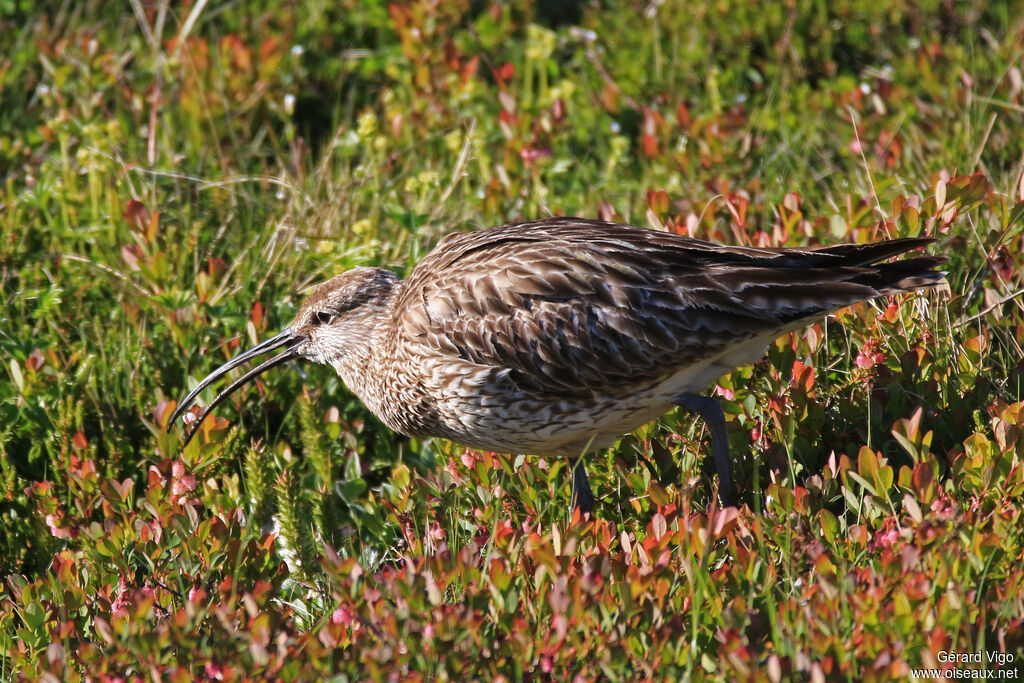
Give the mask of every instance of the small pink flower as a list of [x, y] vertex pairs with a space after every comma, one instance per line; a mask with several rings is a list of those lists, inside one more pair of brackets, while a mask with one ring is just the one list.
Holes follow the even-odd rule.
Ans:
[[450, 459], [447, 459], [444, 468], [445, 472], [449, 474], [455, 481], [460, 481], [462, 477], [461, 476], [454, 460]]
[[444, 539], [446, 534], [444, 530], [436, 523], [431, 525], [429, 532], [430, 537], [432, 540], [439, 541]]
[[944, 522], [949, 520], [953, 516], [954, 510], [949, 501], [943, 498], [938, 498], [931, 503], [930, 508], [936, 520]]
[[520, 155], [521, 157], [528, 165], [532, 162], [541, 157], [551, 157], [551, 150], [543, 148], [541, 149], [528, 147], [521, 148]]
[[856, 355], [855, 364], [860, 368], [865, 369], [869, 369], [874, 366], [875, 362], [872, 355], [863, 352]]
[[196, 486], [196, 480], [194, 475], [188, 475], [183, 477], [174, 479], [172, 482], [171, 496], [172, 502], [178, 502], [180, 498], [195, 490]]
[[72, 537], [71, 531], [69, 529], [60, 527], [60, 520], [55, 514], [48, 514], [45, 519], [46, 523], [49, 528], [50, 532], [54, 537], [68, 539]]
[[172, 466], [172, 476], [175, 478], [180, 478], [184, 476], [185, 472], [184, 463], [179, 459], [174, 462]]
[[121, 576], [118, 583], [118, 595], [111, 604], [111, 613], [115, 616], [126, 616], [127, 612], [128, 604], [126, 596], [128, 591], [128, 585], [124, 576]]
[[354, 620], [351, 611], [345, 606], [340, 606], [332, 613], [331, 622], [336, 625], [350, 626]]
[[464, 466], [468, 468], [473, 468], [476, 462], [475, 455], [471, 451], [467, 450], [462, 453], [461, 461]]
[[878, 542], [881, 546], [886, 547], [893, 545], [899, 537], [899, 533], [894, 529], [890, 529], [882, 533], [878, 537]]
[[717, 395], [721, 396], [730, 401], [734, 400], [735, 396], [735, 391], [732, 389], [728, 389], [719, 385], [715, 387]]

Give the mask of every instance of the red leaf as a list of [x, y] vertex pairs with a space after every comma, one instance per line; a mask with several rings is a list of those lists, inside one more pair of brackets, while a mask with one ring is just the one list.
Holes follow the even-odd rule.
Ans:
[[741, 195], [734, 193], [729, 193], [725, 199], [727, 208], [733, 217], [735, 225], [741, 228], [745, 228], [747, 224], [746, 218], [749, 201]]
[[662, 216], [667, 213], [670, 207], [670, 200], [668, 194], [663, 190], [648, 190], [646, 194], [647, 203], [650, 209], [660, 216]]
[[146, 229], [149, 225], [151, 217], [148, 209], [142, 202], [135, 199], [130, 199], [126, 205], [124, 216], [126, 220], [133, 229], [140, 233], [145, 234]]
[[158, 226], [159, 226], [159, 220], [160, 212], [156, 211], [152, 213], [149, 219], [145, 235], [146, 243], [150, 243], [155, 240]]
[[642, 150], [645, 155], [649, 157], [656, 157], [659, 151], [658, 146], [658, 142], [655, 136], [645, 133], [641, 136]]
[[45, 359], [40, 349], [36, 347], [25, 361], [26, 368], [33, 370], [37, 370], [45, 364]]
[[793, 384], [803, 389], [804, 393], [810, 393], [815, 383], [815, 367], [807, 366], [797, 359], [793, 366]]
[[605, 200], [601, 200], [598, 209], [598, 216], [600, 220], [611, 222], [616, 221], [620, 216], [614, 206]]
[[121, 254], [123, 259], [130, 270], [135, 271], [140, 271], [139, 261], [143, 254], [136, 244], [121, 245]]
[[685, 103], [681, 103], [677, 106], [676, 115], [677, 124], [682, 128], [689, 129], [691, 125], [691, 118], [689, 110]]
[[990, 265], [999, 278], [1005, 281], [1009, 281], [1013, 278], [1015, 264], [1013, 259], [1005, 245], [1000, 245], [989, 261]]
[[214, 282], [219, 281], [221, 277], [227, 269], [226, 263], [223, 259], [212, 257], [208, 259], [208, 272]]
[[514, 64], [507, 62], [498, 68], [493, 70], [493, 73], [500, 86], [504, 86], [506, 82], [514, 76], [515, 71]]
[[264, 310], [262, 304], [258, 301], [253, 304], [250, 317], [256, 330], [261, 330], [264, 322]]
[[720, 508], [716, 514], [713, 523], [712, 531], [714, 539], [720, 538], [728, 531], [737, 525], [739, 517], [736, 507]]

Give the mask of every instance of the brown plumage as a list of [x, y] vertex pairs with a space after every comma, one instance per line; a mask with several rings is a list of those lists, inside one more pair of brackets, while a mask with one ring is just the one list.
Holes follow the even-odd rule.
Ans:
[[[729, 247], [662, 232], [579, 218], [554, 218], [447, 236], [404, 280], [381, 268], [355, 268], [324, 283], [303, 304], [289, 328], [211, 373], [180, 403], [175, 418], [192, 403], [200, 391], [229, 370], [262, 353], [282, 347], [287, 349], [243, 376], [215, 398], [210, 409], [248, 379], [288, 359], [300, 357], [333, 366], [347, 386], [389, 427], [405, 435], [443, 437], [477, 449], [577, 458], [586, 451], [607, 447], [622, 435], [680, 404], [695, 410], [710, 422], [723, 501], [733, 503], [723, 417], [717, 403], [693, 394], [738, 365], [758, 360], [773, 339], [837, 308], [875, 297], [939, 285], [944, 275], [933, 269], [942, 258], [921, 256], [890, 263], [877, 262], [928, 244], [930, 239], [901, 239], [866, 245], [840, 245], [800, 249]], [[588, 510], [592, 501], [582, 466], [574, 468], [574, 500]]]

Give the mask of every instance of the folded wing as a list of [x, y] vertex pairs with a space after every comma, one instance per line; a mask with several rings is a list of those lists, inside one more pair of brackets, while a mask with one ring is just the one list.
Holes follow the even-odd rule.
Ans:
[[672, 234], [580, 219], [551, 219], [447, 237], [445, 245], [419, 264], [408, 280], [398, 309], [403, 311], [402, 336], [478, 365], [503, 369], [519, 388], [539, 397], [566, 399], [597, 394], [627, 393], [654, 384], [683, 367], [771, 333], [797, 327], [803, 321], [861, 300], [940, 284], [943, 274], [932, 269], [943, 260], [926, 256], [878, 265], [877, 261], [929, 244], [929, 239], [894, 240], [870, 245], [839, 245], [806, 249], [764, 249], [722, 246]]

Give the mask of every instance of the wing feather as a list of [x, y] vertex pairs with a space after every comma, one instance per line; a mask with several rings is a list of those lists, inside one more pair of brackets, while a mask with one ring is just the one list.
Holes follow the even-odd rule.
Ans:
[[430, 345], [435, 352], [456, 353], [464, 361], [499, 370], [520, 388], [548, 400], [629, 391], [658, 381], [690, 364], [719, 355], [726, 349], [845, 305], [884, 294], [938, 283], [943, 275], [929, 269], [940, 260], [926, 257], [872, 267], [871, 263], [929, 243], [926, 239], [896, 240], [875, 245], [840, 245], [808, 249], [765, 249], [724, 246], [667, 233], [580, 219], [550, 219], [448, 237], [412, 271], [396, 309], [403, 312], [396, 328], [404, 339]]

